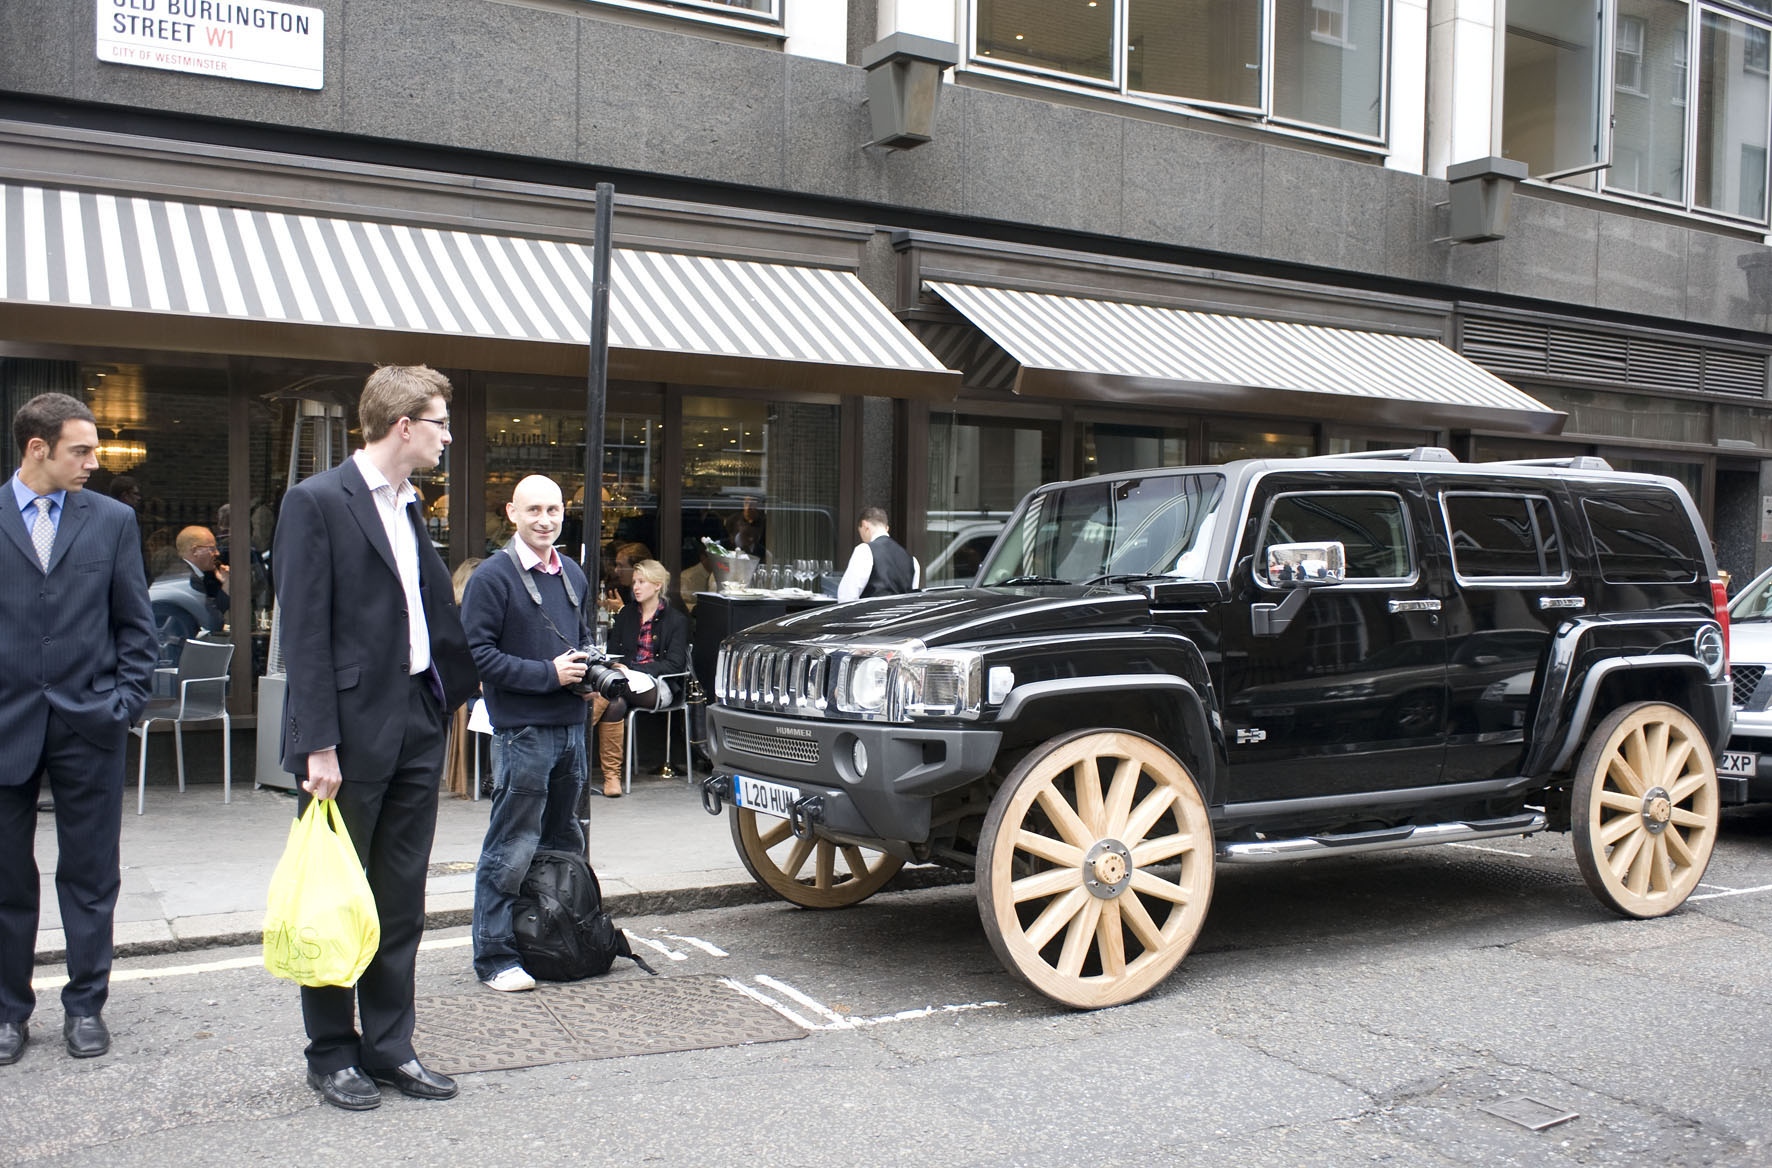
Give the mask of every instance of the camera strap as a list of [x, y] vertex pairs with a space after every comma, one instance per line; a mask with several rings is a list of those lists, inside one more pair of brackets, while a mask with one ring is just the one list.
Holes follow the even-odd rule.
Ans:
[[[581, 648], [577, 641], [566, 637], [557, 627], [548, 615], [532, 572], [524, 566], [517, 547], [517, 537], [513, 537], [504, 550], [511, 560], [529, 595], [543, 620], [559, 639], [570, 649], [576, 650]], [[582, 625], [582, 599], [575, 589], [562, 561], [560, 578], [578, 623]]]

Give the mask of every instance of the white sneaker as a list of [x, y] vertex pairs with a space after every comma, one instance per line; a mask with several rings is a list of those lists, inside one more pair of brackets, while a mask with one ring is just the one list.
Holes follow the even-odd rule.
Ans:
[[533, 990], [536, 984], [535, 979], [519, 965], [513, 965], [501, 971], [493, 977], [484, 980], [483, 984], [493, 990], [501, 992], [517, 992]]

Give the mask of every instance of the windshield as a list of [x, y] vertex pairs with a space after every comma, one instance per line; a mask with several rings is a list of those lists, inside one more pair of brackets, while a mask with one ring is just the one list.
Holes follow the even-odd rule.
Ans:
[[1762, 574], [1741, 591], [1729, 604], [1729, 615], [1732, 622], [1739, 622], [1772, 620], [1772, 612], [1767, 611], [1772, 604], [1772, 571]]
[[1219, 474], [1166, 475], [1097, 481], [1037, 494], [1005, 530], [990, 561], [983, 568], [977, 582], [984, 586], [1019, 583], [1082, 583], [1109, 577], [1158, 575], [1192, 579], [1201, 578], [1225, 481]]

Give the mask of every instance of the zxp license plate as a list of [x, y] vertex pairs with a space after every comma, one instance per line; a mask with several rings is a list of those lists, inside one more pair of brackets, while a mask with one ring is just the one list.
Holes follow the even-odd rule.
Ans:
[[792, 806], [804, 796], [798, 789], [779, 784], [735, 774], [734, 779], [734, 801], [738, 806], [781, 818], [788, 818]]
[[1756, 773], [1757, 755], [1751, 752], [1727, 751], [1717, 757], [1717, 771], [1719, 775], [1742, 776], [1753, 777]]

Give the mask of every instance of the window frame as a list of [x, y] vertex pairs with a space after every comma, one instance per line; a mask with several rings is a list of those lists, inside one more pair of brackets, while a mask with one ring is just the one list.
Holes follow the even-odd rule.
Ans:
[[[1566, 585], [1573, 578], [1553, 499], [1542, 493], [1472, 489], [1447, 489], [1439, 492], [1438, 506], [1447, 534], [1447, 547], [1455, 579], [1463, 588], [1502, 588], [1529, 585], [1541, 587]], [[1540, 558], [1548, 565], [1553, 555], [1562, 569], [1557, 573], [1518, 575], [1467, 574], [1458, 564], [1458, 549], [1453, 540], [1453, 534], [1456, 530], [1448, 503], [1452, 498], [1474, 498], [1516, 500], [1525, 503], [1528, 518], [1534, 525]], [[1540, 506], [1549, 523], [1549, 543], [1540, 524]]]
[[785, 36], [783, 8], [791, 0], [762, 0], [771, 6], [771, 10], [765, 13], [716, 0], [581, 0], [591, 3], [681, 18], [701, 23]]
[[[1377, 38], [1379, 95], [1378, 129], [1374, 135], [1275, 114], [1276, 0], [1259, 0], [1261, 21], [1259, 105], [1248, 106], [1132, 88], [1126, 70], [1130, 0], [1100, 0], [1113, 6], [1109, 75], [1106, 80], [1053, 68], [1009, 62], [981, 55], [979, 39], [980, 10], [988, 0], [966, 0], [963, 70], [1119, 99], [1140, 105], [1247, 124], [1253, 121], [1265, 128], [1368, 145], [1384, 151], [1390, 146], [1391, 83], [1395, 0], [1379, 0], [1381, 25]], [[1326, 42], [1312, 30], [1305, 35], [1322, 43], [1333, 43], [1349, 51], [1363, 46], [1350, 37], [1348, 0], [1340, 0], [1342, 40]]]
[[1401, 492], [1375, 487], [1351, 487], [1347, 489], [1280, 489], [1268, 497], [1263, 504], [1259, 521], [1254, 530], [1254, 541], [1251, 559], [1251, 574], [1258, 589], [1269, 592], [1278, 592], [1286, 590], [1266, 579], [1265, 552], [1269, 545], [1268, 535], [1276, 507], [1287, 500], [1301, 498], [1347, 498], [1352, 496], [1385, 498], [1394, 501], [1401, 523], [1402, 548], [1407, 574], [1400, 576], [1348, 576], [1330, 587], [1340, 590], [1390, 590], [1413, 586], [1421, 579], [1422, 569], [1414, 516], [1407, 500]]

